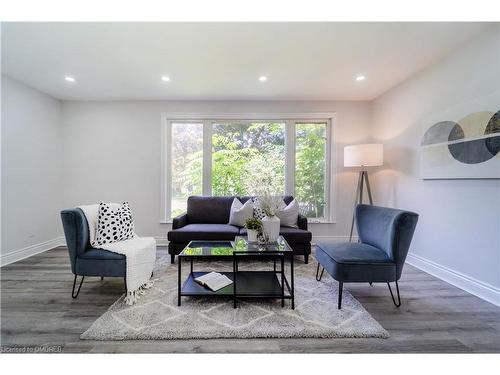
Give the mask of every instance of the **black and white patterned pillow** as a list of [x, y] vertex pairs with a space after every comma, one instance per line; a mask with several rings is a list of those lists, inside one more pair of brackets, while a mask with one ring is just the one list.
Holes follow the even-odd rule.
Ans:
[[254, 209], [253, 214], [254, 218], [261, 220], [265, 217], [267, 216], [264, 210], [258, 207], [258, 199], [256, 198], [252, 198], [254, 205]]
[[133, 238], [134, 234], [134, 226], [130, 208], [128, 202], [124, 202], [119, 208], [113, 210], [109, 204], [101, 202], [99, 205], [98, 220], [96, 239], [95, 241], [97, 245], [103, 245]]

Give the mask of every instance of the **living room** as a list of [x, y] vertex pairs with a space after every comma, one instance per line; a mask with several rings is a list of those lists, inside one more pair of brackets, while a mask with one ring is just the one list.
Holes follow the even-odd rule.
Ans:
[[468, 22], [158, 22], [1, 22], [1, 145], [1, 338], [2, 352], [152, 353], [196, 352], [223, 353], [499, 353], [500, 346], [500, 26], [498, 22]]

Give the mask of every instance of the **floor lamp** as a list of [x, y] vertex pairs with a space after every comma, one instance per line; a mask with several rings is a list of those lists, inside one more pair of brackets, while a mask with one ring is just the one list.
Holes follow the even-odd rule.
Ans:
[[354, 206], [349, 241], [351, 243], [353, 232], [355, 219], [356, 205], [363, 203], [363, 198], [364, 187], [365, 183], [369, 202], [372, 206], [373, 202], [372, 195], [366, 167], [383, 166], [383, 144], [359, 144], [344, 147], [344, 167], [355, 167], [360, 168]]

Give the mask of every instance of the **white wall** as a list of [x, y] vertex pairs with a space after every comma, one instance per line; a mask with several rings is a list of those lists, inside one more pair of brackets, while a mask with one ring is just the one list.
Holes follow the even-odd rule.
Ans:
[[2, 173], [2, 237], [1, 248], [2, 264], [48, 249], [58, 244], [62, 231], [58, 212], [62, 207], [62, 136], [60, 124], [60, 115], [61, 103], [56, 99], [19, 83], [2, 75], [2, 127], [1, 131]]
[[64, 144], [64, 203], [66, 207], [103, 201], [130, 201], [138, 234], [165, 238], [170, 225], [160, 224], [161, 116], [162, 112], [175, 113], [201, 113], [205, 114], [323, 112], [336, 112], [335, 136], [338, 166], [336, 208], [337, 224], [312, 224], [311, 228], [314, 236], [348, 236], [357, 175], [351, 171], [343, 171], [343, 144], [362, 142], [369, 138], [371, 107], [369, 102], [302, 102], [214, 101], [192, 102], [183, 101], [171, 102], [140, 101], [126, 102], [63, 102], [62, 121]]
[[373, 123], [372, 136], [385, 144], [385, 167], [375, 174], [375, 200], [380, 204], [413, 210], [421, 214], [411, 250], [411, 262], [459, 286], [500, 305], [500, 180], [420, 180], [419, 175], [419, 144], [424, 131], [420, 121], [430, 114], [465, 103], [486, 95], [497, 95], [498, 111], [500, 107], [500, 28], [494, 28], [464, 45], [451, 55], [376, 99], [373, 104]]

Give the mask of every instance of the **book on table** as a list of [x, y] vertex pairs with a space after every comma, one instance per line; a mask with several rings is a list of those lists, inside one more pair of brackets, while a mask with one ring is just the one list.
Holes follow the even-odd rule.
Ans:
[[194, 279], [196, 282], [212, 290], [212, 291], [216, 291], [225, 287], [232, 284], [232, 280], [225, 275], [217, 272], [211, 272]]

